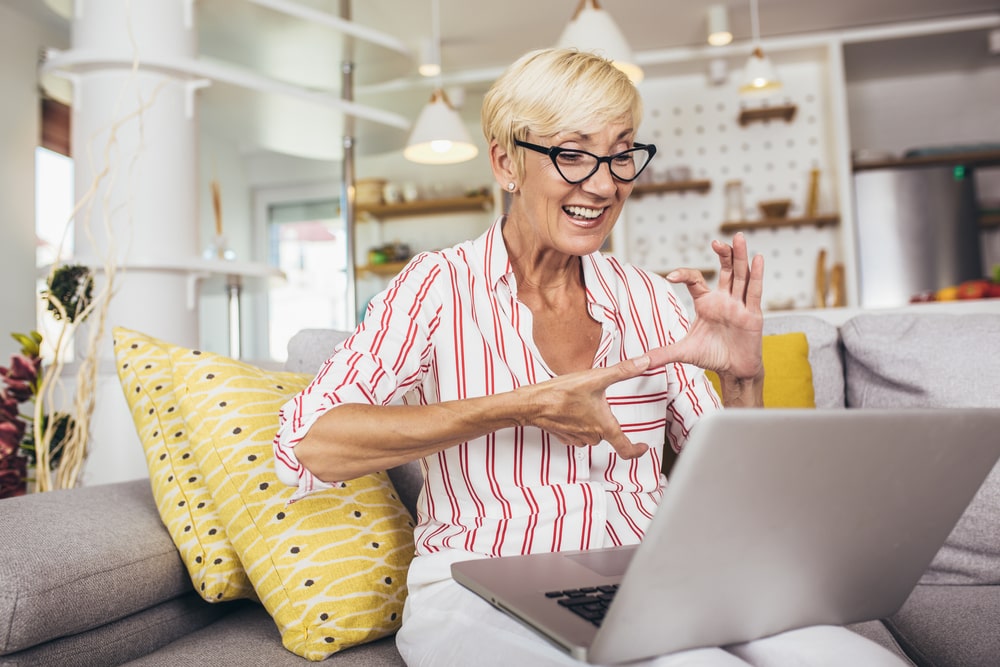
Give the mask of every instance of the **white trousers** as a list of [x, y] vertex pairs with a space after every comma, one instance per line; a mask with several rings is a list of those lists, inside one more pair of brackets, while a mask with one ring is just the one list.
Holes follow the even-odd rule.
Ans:
[[[408, 575], [408, 593], [401, 629], [396, 636], [397, 647], [408, 667], [508, 667], [512, 665], [578, 667], [584, 665], [451, 579], [449, 566], [456, 558], [453, 554], [440, 553], [415, 559]], [[814, 626], [724, 648], [695, 649], [631, 663], [630, 667], [760, 666], [765, 667], [839, 667], [857, 665], [868, 667], [897, 667], [909, 664], [878, 644], [842, 627]]]

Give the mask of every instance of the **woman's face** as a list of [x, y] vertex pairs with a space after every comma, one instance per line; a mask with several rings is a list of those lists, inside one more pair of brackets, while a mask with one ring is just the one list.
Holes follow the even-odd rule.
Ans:
[[[567, 254], [582, 256], [598, 250], [611, 232], [626, 199], [633, 189], [633, 183], [619, 181], [612, 176], [607, 163], [600, 164], [598, 171], [581, 183], [571, 185], [560, 174], [548, 155], [519, 147], [515, 150], [524, 150], [524, 173], [520, 188], [520, 210], [526, 215], [529, 226], [539, 237], [541, 245]], [[546, 147], [555, 146], [570, 149], [578, 149], [600, 156], [615, 154], [633, 147], [634, 131], [631, 124], [623, 121], [604, 125], [587, 132], [566, 132], [543, 138], [529, 134], [525, 141]]]

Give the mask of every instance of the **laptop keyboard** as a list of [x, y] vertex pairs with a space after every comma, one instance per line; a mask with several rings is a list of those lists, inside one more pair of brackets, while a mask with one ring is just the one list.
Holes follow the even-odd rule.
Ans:
[[599, 627], [612, 600], [617, 590], [618, 584], [557, 591], [545, 592], [546, 597], [557, 601], [559, 605]]

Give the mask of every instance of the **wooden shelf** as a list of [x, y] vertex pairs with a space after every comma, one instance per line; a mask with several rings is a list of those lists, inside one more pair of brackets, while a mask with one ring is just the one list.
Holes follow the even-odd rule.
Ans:
[[982, 214], [979, 218], [980, 226], [984, 228], [1000, 228], [1000, 213], [989, 213], [987, 214]]
[[675, 193], [691, 191], [701, 193], [707, 193], [711, 188], [711, 180], [690, 180], [688, 181], [674, 181], [636, 185], [633, 190], [632, 197], [640, 197], [651, 194], [670, 193]]
[[724, 222], [719, 229], [725, 233], [734, 233], [738, 231], [806, 226], [821, 227], [839, 224], [840, 219], [838, 215], [821, 216], [798, 218], [766, 219], [747, 221], [736, 221]]
[[357, 267], [358, 273], [367, 273], [385, 277], [389, 277], [394, 276], [404, 269], [409, 260], [402, 261], [387, 262], [380, 264], [369, 264]]
[[797, 110], [797, 106], [793, 104], [777, 106], [748, 109], [741, 109], [738, 119], [741, 126], [745, 126], [754, 122], [767, 122], [771, 120], [783, 120], [790, 123], [793, 120]]
[[449, 198], [421, 200], [392, 204], [357, 204], [357, 210], [359, 214], [366, 214], [372, 217], [382, 219], [401, 217], [471, 212], [491, 211], [494, 205], [494, 197], [490, 194], [476, 194], [478, 195]]
[[942, 166], [979, 166], [995, 164], [1000, 164], [1000, 150], [983, 150], [952, 153], [941, 153], [864, 162], [854, 162], [853, 167], [854, 172], [869, 170], [893, 168]]

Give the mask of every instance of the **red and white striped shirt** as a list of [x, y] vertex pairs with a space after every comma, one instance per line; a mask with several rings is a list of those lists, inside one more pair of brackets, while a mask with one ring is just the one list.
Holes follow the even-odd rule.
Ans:
[[[452, 447], [421, 461], [425, 481], [419, 500], [415, 542], [418, 555], [456, 549], [491, 556], [593, 548], [639, 542], [662, 495], [660, 468], [664, 437], [679, 452], [693, 423], [705, 412], [721, 408], [720, 400], [699, 368], [674, 363], [611, 386], [606, 393], [610, 407], [630, 440], [650, 444], [650, 452], [634, 460], [621, 460], [606, 441], [589, 448], [568, 447], [535, 426], [504, 429]], [[299, 486], [296, 498], [328, 486], [299, 464], [292, 450], [320, 415], [340, 404], [436, 403], [504, 392], [554, 377], [532, 340], [532, 312], [517, 299], [517, 287], [501, 232], [502, 217], [480, 239], [415, 257], [387, 289], [371, 302], [364, 322], [323, 366], [310, 386], [283, 406], [274, 446], [279, 476], [288, 484]], [[594, 367], [606, 367], [682, 338], [689, 322], [668, 281], [597, 252], [582, 259], [589, 314], [603, 327]]]

